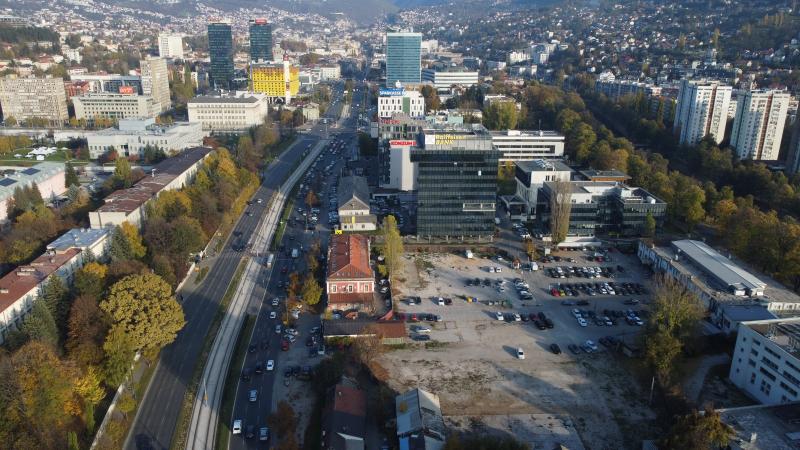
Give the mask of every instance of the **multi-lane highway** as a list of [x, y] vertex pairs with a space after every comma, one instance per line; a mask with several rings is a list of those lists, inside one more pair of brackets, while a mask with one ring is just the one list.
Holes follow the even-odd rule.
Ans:
[[[287, 362], [287, 355], [291, 354], [294, 361], [305, 360], [303, 365], [311, 365], [321, 357], [316, 354], [319, 345], [307, 346], [306, 342], [310, 337], [312, 329], [320, 325], [320, 318], [302, 315], [297, 326], [299, 335], [288, 352], [281, 350], [282, 335], [286, 331], [276, 332], [276, 326], [280, 324], [281, 313], [284, 303], [281, 299], [275, 307], [273, 300], [285, 296], [285, 290], [282, 286], [288, 281], [288, 274], [294, 271], [303, 271], [305, 264], [303, 258], [293, 259], [290, 253], [292, 248], [308, 248], [312, 241], [319, 238], [324, 250], [327, 246], [330, 230], [326, 220], [328, 212], [328, 195], [345, 160], [352, 159], [356, 152], [356, 141], [353, 134], [355, 120], [349, 116], [343, 119], [335, 130], [338, 134], [341, 145], [333, 144], [320, 155], [314, 169], [309, 171], [309, 179], [321, 177], [321, 189], [317, 194], [321, 201], [318, 224], [313, 231], [305, 229], [303, 219], [296, 209], [292, 212], [292, 219], [298, 226], [288, 227], [282, 243], [285, 250], [278, 254], [266, 294], [263, 298], [255, 327], [248, 346], [249, 351], [241, 369], [248, 370], [249, 379], [243, 380], [240, 369], [232, 420], [242, 420], [242, 433], [232, 436], [228, 447], [233, 450], [264, 448], [275, 443], [274, 435], [266, 443], [259, 440], [259, 429], [267, 425], [265, 421], [279, 399], [274, 396], [276, 389], [284, 380], [287, 369], [296, 364]], [[295, 200], [295, 206], [302, 205], [304, 196], [299, 192]], [[257, 393], [254, 401], [250, 401], [250, 394], [254, 389]], [[358, 118], [358, 109], [352, 109], [351, 114]], [[248, 427], [252, 427], [253, 436], [248, 438]], [[272, 371], [266, 368], [268, 361], [272, 361]], [[259, 374], [254, 371], [257, 365], [261, 365]], [[330, 166], [330, 170], [325, 173], [324, 169]], [[296, 382], [294, 376], [291, 382]]]
[[[253, 197], [265, 200], [260, 204], [255, 202], [247, 208], [252, 214], [243, 215], [234, 228], [234, 235], [239, 236], [228, 241], [220, 254], [215, 256], [205, 280], [197, 286], [188, 283], [181, 293], [186, 325], [174, 342], [163, 350], [156, 370], [147, 389], [125, 444], [126, 449], [168, 449], [175, 433], [179, 414], [189, 382], [197, 365], [203, 366], [205, 361], [200, 360], [200, 353], [214, 317], [218, 310], [220, 301], [228, 287], [243, 255], [234, 249], [239, 240], [248, 242], [269, 204], [269, 200], [301, 158], [304, 151], [313, 146], [326, 135], [327, 126], [319, 123], [302, 135], [264, 171], [262, 185]], [[342, 105], [335, 105], [330, 108], [325, 117], [337, 117]]]

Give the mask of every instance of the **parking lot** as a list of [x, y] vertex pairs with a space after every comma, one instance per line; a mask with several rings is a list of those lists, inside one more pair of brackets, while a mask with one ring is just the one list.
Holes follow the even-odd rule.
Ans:
[[[586, 448], [624, 448], [622, 428], [646, 427], [653, 414], [644, 403], [646, 396], [619, 363], [624, 357], [615, 350], [622, 341], [634, 346], [645, 320], [649, 278], [634, 256], [612, 253], [612, 262], [588, 260], [592, 252], [559, 252], [561, 261], [540, 262], [538, 272], [512, 270], [508, 261], [450, 254], [408, 255], [405, 260], [405, 277], [394, 287], [397, 312], [409, 323], [409, 335], [420, 342], [413, 348], [389, 352], [381, 360], [393, 377], [390, 382], [398, 391], [419, 385], [440, 394], [444, 415], [561, 414], [571, 417]], [[554, 278], [548, 269], [556, 267], [609, 267], [614, 271], [590, 278], [571, 274], [569, 278]], [[625, 283], [638, 283], [640, 295], [632, 288], [624, 295]], [[407, 296], [419, 297], [420, 303], [406, 301]], [[642, 325], [624, 318], [636, 316]], [[619, 289], [608, 290], [602, 282]], [[587, 321], [583, 327], [576, 315]]]

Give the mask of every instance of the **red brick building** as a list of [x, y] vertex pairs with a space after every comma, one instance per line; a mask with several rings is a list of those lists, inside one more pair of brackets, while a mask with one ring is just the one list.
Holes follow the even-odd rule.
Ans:
[[342, 234], [331, 237], [328, 253], [328, 265], [326, 287], [326, 291], [328, 298], [328, 310], [367, 310], [372, 308], [375, 280], [374, 274], [370, 265], [370, 245], [369, 240], [365, 235], [351, 234], [346, 235]]

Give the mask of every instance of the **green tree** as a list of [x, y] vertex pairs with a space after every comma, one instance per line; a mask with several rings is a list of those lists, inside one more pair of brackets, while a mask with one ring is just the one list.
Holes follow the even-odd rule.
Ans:
[[5, 117], [3, 122], [6, 126], [13, 127], [17, 125], [18, 123], [15, 117], [11, 115]]
[[304, 302], [309, 305], [314, 305], [318, 304], [321, 298], [322, 293], [322, 289], [321, 287], [312, 273], [309, 273], [306, 278], [303, 285], [302, 292], [302, 297]]
[[127, 418], [129, 413], [130, 413], [135, 409], [137, 405], [136, 401], [130, 393], [126, 392], [120, 398], [117, 404], [117, 409]]
[[643, 226], [642, 235], [646, 237], [654, 237], [656, 232], [656, 228], [657, 224], [655, 219], [652, 214], [648, 212], [645, 219]]
[[402, 258], [404, 251], [403, 241], [398, 228], [396, 219], [393, 215], [389, 215], [384, 218], [382, 229], [382, 233], [384, 241], [383, 249], [383, 253], [391, 282], [394, 283], [402, 268]]
[[501, 102], [493, 102], [484, 110], [484, 125], [491, 130], [500, 130], [515, 129], [517, 126], [518, 118], [518, 114], [515, 103], [512, 101], [505, 101]]
[[103, 349], [105, 353], [105, 359], [103, 365], [103, 370], [106, 383], [110, 386], [119, 386], [125, 379], [130, 369], [136, 350], [136, 344], [130, 336], [126, 334], [121, 326], [115, 326], [110, 329], [103, 345]]
[[137, 228], [133, 225], [126, 221], [114, 229], [111, 236], [111, 240], [109, 248], [109, 253], [113, 261], [121, 260], [139, 260], [143, 258], [147, 252]]
[[39, 299], [48, 309], [59, 331], [58, 336], [62, 337], [66, 335], [66, 324], [71, 304], [71, 300], [68, 289], [63, 280], [58, 276], [51, 276], [42, 288]]
[[104, 289], [108, 270], [108, 266], [95, 262], [89, 262], [76, 272], [73, 283], [73, 287], [77, 294], [89, 296], [95, 298], [99, 298]]
[[667, 435], [663, 437], [658, 444], [659, 448], [666, 450], [706, 450], [712, 448], [725, 448], [734, 436], [734, 430], [722, 421], [719, 413], [707, 405], [703, 412], [693, 411], [687, 415], [680, 417], [672, 427]]
[[110, 287], [108, 296], [100, 305], [101, 309], [108, 313], [112, 322], [112, 329], [118, 328], [131, 337], [135, 349], [159, 349], [172, 342], [185, 323], [184, 316], [182, 309], [173, 296], [171, 286], [160, 277], [154, 274], [127, 276]]
[[59, 338], [59, 332], [50, 310], [44, 302], [40, 300], [34, 302], [30, 313], [26, 316], [21, 325], [20, 330], [27, 339], [33, 341], [39, 341], [48, 344], [54, 349], [58, 348]]
[[77, 174], [73, 166], [69, 161], [65, 165], [65, 187], [68, 188], [74, 185], [80, 186], [80, 182]]
[[113, 176], [114, 184], [115, 189], [126, 188], [130, 187], [133, 183], [133, 176], [129, 161], [125, 158], [116, 158], [115, 169]]

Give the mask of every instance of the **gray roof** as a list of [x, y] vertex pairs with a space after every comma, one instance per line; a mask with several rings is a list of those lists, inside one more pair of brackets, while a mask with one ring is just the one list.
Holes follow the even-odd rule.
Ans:
[[48, 249], [53, 249], [61, 251], [71, 248], [78, 248], [85, 249], [94, 245], [111, 231], [107, 228], [73, 228], [60, 236], [49, 244], [47, 246]]
[[767, 284], [760, 280], [750, 273], [743, 269], [721, 254], [703, 242], [691, 240], [672, 241], [672, 245], [708, 273], [729, 289], [763, 290]]
[[340, 209], [348, 207], [350, 202], [355, 199], [362, 203], [362, 207], [369, 208], [369, 189], [367, 183], [366, 178], [357, 176], [345, 176], [340, 178], [339, 182], [338, 197], [338, 203]]
[[516, 161], [515, 164], [521, 169], [526, 172], [543, 171], [565, 171], [570, 172], [572, 169], [560, 160], [553, 160], [535, 159], [537, 160]]
[[42, 162], [31, 167], [25, 168], [21, 168], [14, 173], [4, 177], [0, 177], [0, 200], [4, 200], [13, 196], [14, 190], [18, 187], [23, 187], [41, 183], [60, 173], [65, 171], [65, 167], [64, 163], [52, 162]]
[[733, 322], [740, 322], [777, 319], [777, 317], [764, 306], [760, 305], [746, 305], [722, 304], [720, 307], [723, 313], [723, 315]]
[[240, 103], [244, 104], [249, 103], [255, 103], [259, 101], [259, 99], [253, 96], [241, 97], [233, 97], [211, 96], [199, 96], [189, 100], [188, 103]]
[[437, 437], [444, 442], [445, 436], [445, 426], [440, 407], [438, 396], [418, 388], [406, 392], [396, 397], [397, 436], [402, 436], [414, 433], [422, 433], [430, 436]]

